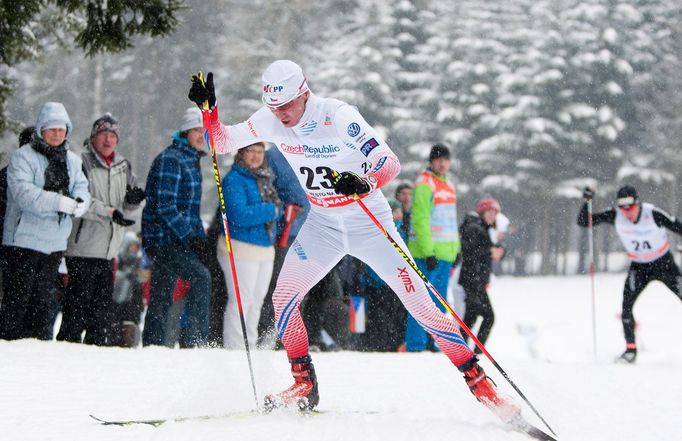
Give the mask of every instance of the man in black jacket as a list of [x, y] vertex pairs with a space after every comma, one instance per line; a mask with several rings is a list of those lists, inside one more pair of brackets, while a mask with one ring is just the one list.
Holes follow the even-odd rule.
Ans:
[[[485, 344], [494, 322], [494, 315], [487, 291], [491, 273], [492, 263], [501, 260], [505, 250], [491, 241], [489, 230], [495, 223], [496, 216], [501, 210], [499, 202], [492, 198], [484, 198], [478, 204], [475, 212], [468, 213], [459, 228], [461, 244], [462, 266], [459, 279], [459, 283], [463, 288], [466, 294], [465, 304], [466, 308], [463, 320], [467, 327], [471, 328], [479, 316], [483, 318], [477, 337], [481, 343]], [[474, 352], [480, 353], [478, 346]], [[462, 336], [467, 335], [463, 331]]]

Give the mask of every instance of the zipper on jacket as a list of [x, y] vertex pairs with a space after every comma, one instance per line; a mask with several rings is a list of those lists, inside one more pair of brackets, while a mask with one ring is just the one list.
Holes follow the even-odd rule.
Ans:
[[84, 220], [82, 217], [80, 220], [79, 218], [79, 224], [75, 238], [74, 243], [78, 243], [79, 238], [82, 228]]

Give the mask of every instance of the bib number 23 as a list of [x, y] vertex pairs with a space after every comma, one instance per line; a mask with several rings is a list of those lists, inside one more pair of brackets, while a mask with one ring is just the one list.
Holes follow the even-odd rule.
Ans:
[[305, 185], [308, 190], [333, 189], [333, 172], [331, 168], [323, 166], [313, 168], [307, 167], [300, 167], [300, 173], [305, 176]]

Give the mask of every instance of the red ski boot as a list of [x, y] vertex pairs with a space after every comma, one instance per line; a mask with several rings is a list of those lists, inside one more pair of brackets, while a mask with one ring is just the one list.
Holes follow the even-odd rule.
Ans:
[[265, 398], [265, 410], [269, 412], [275, 408], [295, 406], [302, 411], [309, 411], [315, 408], [319, 402], [318, 386], [315, 371], [309, 355], [289, 360], [292, 366], [292, 374], [294, 377], [294, 384], [284, 391], [278, 394], [268, 395]]
[[511, 423], [520, 416], [520, 407], [509, 399], [498, 394], [495, 383], [487, 376], [482, 368], [477, 363], [464, 373], [464, 377], [473, 395], [483, 404], [487, 407], [505, 423]]

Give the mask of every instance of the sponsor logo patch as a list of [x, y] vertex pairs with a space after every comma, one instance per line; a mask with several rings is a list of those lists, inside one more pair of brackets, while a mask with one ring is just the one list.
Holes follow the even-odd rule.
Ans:
[[374, 173], [381, 169], [384, 164], [385, 164], [387, 157], [382, 157], [377, 164], [372, 170], [372, 173]]
[[353, 137], [357, 136], [360, 132], [361, 129], [358, 123], [353, 122], [348, 126], [347, 131], [348, 135], [352, 137]]
[[314, 205], [326, 208], [344, 206], [355, 202], [354, 197], [350, 196], [342, 196], [320, 197], [316, 197], [311, 195], [307, 195], [309, 201]]
[[367, 142], [364, 143], [360, 149], [360, 150], [366, 157], [369, 156], [370, 152], [379, 145], [378, 141], [374, 138], [370, 138]]
[[340, 152], [340, 147], [329, 144], [331, 145], [312, 146], [304, 145], [304, 150], [307, 155], [316, 155], [331, 154]]
[[281, 149], [283, 153], [296, 154], [304, 154], [304, 148], [302, 145], [298, 145], [294, 146], [281, 143], [280, 145], [280, 149]]
[[253, 125], [253, 121], [249, 120], [247, 122], [247, 127], [248, 127], [250, 132], [254, 137], [258, 137], [259, 136]]
[[268, 84], [264, 85], [263, 90], [265, 93], [269, 93], [274, 94], [280, 93], [283, 91], [284, 87], [283, 85], [273, 85]]
[[293, 245], [294, 252], [296, 253], [300, 261], [301, 260], [308, 260], [308, 258], [304, 251], [302, 246], [299, 242], [295, 242]]
[[406, 292], [416, 292], [414, 285], [408, 272], [406, 267], [402, 267], [404, 268], [397, 268], [398, 270], [398, 276], [401, 280], [405, 288]]

